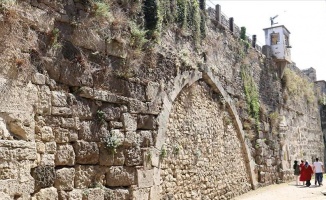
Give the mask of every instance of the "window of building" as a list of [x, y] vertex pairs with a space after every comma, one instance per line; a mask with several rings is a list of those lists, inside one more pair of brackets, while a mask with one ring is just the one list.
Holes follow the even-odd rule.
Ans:
[[279, 33], [271, 33], [271, 45], [275, 45], [278, 44], [279, 40], [280, 42], [280, 37]]

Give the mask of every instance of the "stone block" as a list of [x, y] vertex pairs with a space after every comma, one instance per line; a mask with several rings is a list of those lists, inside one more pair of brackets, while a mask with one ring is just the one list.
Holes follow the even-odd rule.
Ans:
[[162, 199], [161, 197], [160, 190], [160, 186], [157, 185], [150, 188], [150, 194], [149, 199], [152, 200], [158, 199]]
[[50, 154], [54, 154], [56, 151], [56, 142], [49, 142], [45, 143], [45, 149], [46, 153]]
[[124, 150], [125, 160], [125, 165], [128, 166], [134, 166], [141, 165], [143, 161], [142, 153], [140, 147], [129, 147], [131, 148], [127, 148]]
[[137, 169], [137, 179], [138, 187], [141, 188], [145, 188], [152, 187], [154, 184], [153, 178], [154, 174], [154, 170], [152, 168], [151, 170]]
[[61, 117], [57, 116], [45, 116], [43, 120], [42, 117], [40, 120], [48, 126], [52, 127], [52, 130], [56, 129], [54, 128], [60, 126], [61, 126]]
[[105, 103], [101, 106], [101, 110], [102, 110], [104, 114], [104, 118], [106, 121], [119, 120], [121, 117], [121, 108], [115, 105]]
[[125, 133], [125, 137], [123, 143], [123, 144], [125, 147], [140, 146], [140, 135], [135, 131], [129, 131]]
[[90, 142], [99, 142], [103, 140], [103, 138], [106, 138], [109, 133], [108, 132], [106, 123], [102, 124], [94, 122], [88, 121], [83, 121], [82, 123], [81, 121], [79, 132], [78, 130], [79, 139], [82, 140]]
[[36, 107], [36, 113], [46, 115], [50, 115], [51, 113], [51, 92], [49, 87], [47, 86], [41, 85], [43, 86], [39, 86], [39, 90], [38, 94], [39, 100]]
[[102, 185], [106, 177], [106, 173], [107, 173], [109, 169], [107, 167], [103, 167], [90, 165], [78, 165], [76, 166], [75, 167], [75, 178], [74, 180], [75, 184], [75, 188], [79, 188], [81, 189], [90, 187], [94, 187], [98, 185]]
[[143, 147], [148, 147], [153, 146], [154, 143], [153, 140], [152, 132], [150, 131], [139, 131], [139, 133], [138, 133], [140, 136], [140, 146]]
[[136, 184], [136, 169], [133, 167], [114, 166], [111, 166], [109, 170], [106, 175], [106, 185], [110, 187], [126, 186], [130, 186]]
[[80, 87], [78, 91], [79, 92], [78, 95], [85, 98], [93, 99], [94, 97], [94, 89], [89, 87], [85, 87], [87, 86], [83, 87]]
[[134, 187], [133, 186], [132, 191], [131, 199], [144, 200], [149, 200], [150, 192], [150, 188], [140, 188]]
[[66, 116], [64, 117], [71, 116], [72, 114], [72, 110], [70, 108], [66, 107], [56, 107], [52, 106], [51, 111], [52, 115], [57, 116]]
[[12, 158], [18, 161], [27, 160], [35, 160], [37, 157], [36, 150], [35, 146], [33, 149], [27, 148], [16, 148], [11, 150], [14, 151], [15, 158]]
[[92, 200], [104, 200], [104, 190], [100, 188], [96, 188], [92, 189], [88, 189], [83, 191], [83, 199]]
[[162, 107], [162, 103], [161, 99], [159, 99], [157, 100], [152, 102], [148, 102], [146, 103], [146, 107], [148, 108], [146, 112], [142, 113], [144, 114], [147, 114], [156, 115], [160, 114]]
[[52, 106], [60, 107], [64, 107], [68, 106], [67, 101], [67, 95], [65, 93], [58, 91], [52, 91], [51, 94], [52, 94], [51, 96], [51, 100]]
[[54, 135], [51, 127], [47, 126], [45, 126], [40, 129], [41, 135], [42, 140], [46, 142], [53, 141], [54, 139]]
[[71, 108], [73, 113], [73, 116], [77, 116], [82, 120], [92, 120], [97, 111], [99, 106], [93, 101], [87, 100], [89, 99], [79, 98], [81, 97], [76, 98], [75, 96], [70, 95], [68, 99], [69, 100], [68, 103], [71, 104]]
[[53, 131], [55, 136], [55, 140], [56, 142], [61, 144], [62, 143], [74, 142], [78, 140], [78, 134], [76, 130], [60, 128], [61, 127], [57, 127], [53, 129]]
[[72, 145], [68, 144], [58, 144], [57, 146], [57, 150], [55, 156], [55, 165], [58, 166], [73, 166], [75, 163], [75, 153]]
[[110, 189], [106, 189], [104, 194], [104, 200], [126, 199], [131, 199], [130, 191], [127, 189], [116, 189], [112, 190]]
[[114, 166], [120, 165], [124, 165], [125, 159], [124, 153], [124, 149], [123, 147], [119, 147], [116, 149], [116, 153], [112, 152], [111, 150], [106, 148], [104, 144], [101, 144], [100, 147], [100, 154], [99, 159], [100, 165], [105, 166], [109, 166], [116, 165]]
[[54, 160], [55, 160], [54, 154], [41, 154], [41, 159], [40, 164], [43, 166], [54, 166], [55, 164]]
[[105, 102], [119, 104], [124, 104], [128, 102], [128, 98], [111, 93], [107, 91], [101, 90], [94, 90], [94, 99]]
[[76, 189], [72, 190], [74, 191], [68, 192], [68, 200], [83, 200], [82, 197], [83, 195], [82, 190]]
[[128, 104], [130, 111], [130, 113], [137, 114], [141, 113], [144, 114], [148, 114], [149, 110], [147, 104], [141, 101], [133, 99], [129, 100], [129, 106]]
[[149, 82], [146, 87], [146, 100], [148, 101], [150, 101], [154, 100], [157, 96], [159, 92], [160, 85], [157, 83], [153, 82]]
[[109, 123], [109, 127], [112, 129], [116, 129], [123, 128], [123, 123], [121, 122], [114, 121], [110, 121]]
[[45, 144], [42, 142], [36, 142], [36, 145], [37, 153], [45, 153]]
[[35, 181], [35, 191], [40, 190], [38, 189], [50, 187], [53, 185], [55, 178], [55, 171], [54, 166], [39, 166], [31, 170], [31, 174]]
[[137, 125], [137, 129], [149, 130], [153, 130], [156, 129], [156, 120], [154, 116], [152, 115], [140, 115], [138, 116]]
[[80, 126], [79, 118], [77, 117], [73, 117], [75, 118], [61, 118], [61, 127], [66, 128], [74, 129], [79, 130]]
[[74, 186], [75, 169], [73, 168], [64, 168], [56, 170], [56, 178], [54, 184], [55, 187], [59, 190], [69, 191], [73, 190]]
[[129, 113], [123, 113], [122, 116], [122, 120], [125, 132], [126, 131], [136, 131], [137, 129], [137, 118], [132, 115]]
[[58, 194], [58, 199], [61, 200], [69, 200], [69, 197], [67, 191], [61, 190], [57, 190]]
[[32, 77], [32, 83], [35, 84], [39, 85], [43, 85], [45, 84], [46, 76], [42, 74], [38, 73], [34, 73]]
[[74, 148], [76, 157], [76, 163], [81, 164], [97, 164], [99, 161], [99, 149], [97, 145], [97, 143], [93, 142], [78, 141], [74, 144]]
[[154, 184], [155, 186], [159, 186], [161, 184], [160, 180], [161, 182], [160, 178], [161, 180], [161, 176], [160, 172], [161, 174], [161, 169], [156, 167], [154, 167], [153, 170], [153, 178]]
[[58, 200], [58, 193], [56, 188], [52, 187], [48, 188], [42, 189], [33, 196], [36, 197], [36, 200]]

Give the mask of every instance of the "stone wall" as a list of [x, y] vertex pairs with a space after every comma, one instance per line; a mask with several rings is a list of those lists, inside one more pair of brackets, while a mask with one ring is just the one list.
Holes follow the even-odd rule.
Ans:
[[229, 199], [240, 194], [247, 192], [251, 188], [250, 181], [246, 166], [244, 153], [241, 147], [242, 145], [238, 137], [237, 131], [233, 124], [232, 119], [225, 106], [217, 94], [204, 82], [200, 81], [193, 84], [181, 92], [175, 101], [170, 115], [166, 137], [166, 141], [163, 147], [168, 152], [161, 165], [162, 189], [162, 197], [168, 199], [170, 195], [177, 199], [205, 199], [224, 198]]
[[[321, 118], [321, 125], [323, 133], [323, 139], [324, 145], [326, 142], [326, 107], [326, 82], [324, 81], [318, 81], [316, 82], [317, 88], [317, 94], [319, 91], [319, 97], [318, 95], [319, 101], [319, 110]], [[326, 157], [324, 159], [324, 164], [326, 161]], [[323, 154], [326, 156], [326, 152]]]
[[[133, 27], [129, 22], [142, 21], [142, 16], [133, 10], [139, 8], [123, 1], [111, 2], [110, 20], [96, 13], [97, 8], [88, 1], [18, 1], [14, 4], [2, 3], [3, 20], [1, 24], [0, 67], [0, 194], [2, 199], [88, 199], [93, 200], [119, 199], [204, 198], [231, 198], [254, 188], [292, 179], [291, 165], [294, 159], [309, 159], [323, 156], [322, 134], [316, 98], [308, 104], [308, 95], [293, 96], [281, 78], [278, 68], [271, 58], [246, 45], [213, 19], [206, 19], [207, 32], [199, 47], [195, 47], [190, 36], [174, 27], [166, 27], [161, 33], [159, 43], [149, 43], [155, 47], [143, 51], [131, 46]], [[250, 75], [258, 93], [259, 105], [259, 118], [254, 118], [250, 110], [250, 103], [244, 91], [244, 72]], [[301, 79], [306, 77], [294, 67], [289, 67]]]

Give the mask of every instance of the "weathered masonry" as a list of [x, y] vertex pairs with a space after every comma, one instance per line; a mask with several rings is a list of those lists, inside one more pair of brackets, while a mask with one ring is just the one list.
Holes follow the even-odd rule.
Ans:
[[246, 39], [240, 39], [240, 29], [231, 21], [213, 9], [205, 10], [205, 1], [186, 0], [182, 1], [105, 1], [78, 0], [60, 1], [47, 1], [43, 0], [1, 2], [0, 91], [0, 199], [39, 200], [47, 199], [62, 200], [93, 200], [126, 199], [145, 200], [168, 199], [230, 199], [255, 188], [276, 183], [292, 180], [292, 163], [296, 159], [324, 158], [325, 113], [324, 108], [325, 85], [323, 81], [314, 83], [313, 73], [301, 72], [293, 63], [280, 72], [279, 67], [271, 55], [269, 46], [259, 47]]

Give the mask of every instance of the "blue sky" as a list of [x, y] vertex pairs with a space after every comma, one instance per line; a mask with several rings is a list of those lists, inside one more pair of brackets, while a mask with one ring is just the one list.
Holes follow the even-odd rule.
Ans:
[[274, 21], [279, 23], [276, 25], [285, 25], [291, 33], [290, 38], [292, 61], [301, 69], [306, 69], [312, 67], [316, 69], [317, 73], [317, 80], [326, 80], [326, 0], [300, 0], [302, 1], [294, 0], [283, 1], [279, 0], [270, 1], [264, 0], [253, 0], [249, 1], [245, 0], [207, 0], [206, 4], [211, 7], [217, 4], [221, 5], [222, 12], [228, 17], [234, 17], [234, 22], [240, 27], [245, 26], [249, 35], [257, 34], [258, 45], [264, 45], [265, 43], [263, 28], [270, 27], [270, 17], [277, 15], [279, 16]]

